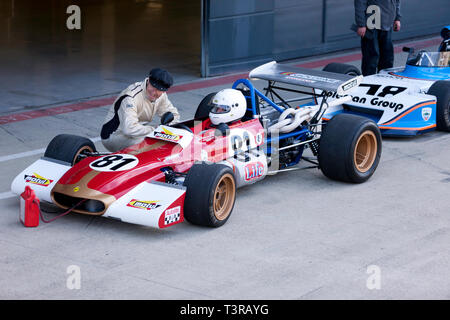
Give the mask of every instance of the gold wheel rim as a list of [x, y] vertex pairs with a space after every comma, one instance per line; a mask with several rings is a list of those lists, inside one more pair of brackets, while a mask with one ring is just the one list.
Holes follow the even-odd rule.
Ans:
[[71, 165], [75, 165], [75, 164], [80, 161], [77, 161], [78, 158], [84, 151], [93, 152], [93, 149], [89, 146], [85, 146], [81, 148], [80, 148], [76, 154], [73, 159], [73, 164]]
[[228, 174], [223, 175], [219, 181], [216, 187], [214, 192], [213, 207], [215, 217], [219, 220], [223, 220], [227, 218], [230, 214], [234, 203], [235, 195], [235, 183], [233, 178], [231, 174], [227, 173]]
[[377, 153], [378, 147], [377, 139], [374, 133], [370, 130], [365, 130], [360, 136], [357, 141], [354, 152], [354, 163], [357, 170], [362, 173], [367, 172], [371, 168], [375, 161]]

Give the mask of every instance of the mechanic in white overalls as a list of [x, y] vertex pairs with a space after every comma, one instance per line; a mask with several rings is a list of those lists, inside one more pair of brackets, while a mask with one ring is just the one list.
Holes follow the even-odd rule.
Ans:
[[173, 83], [173, 78], [167, 71], [159, 68], [150, 70], [149, 77], [140, 82], [136, 82], [121, 92], [111, 107], [107, 115], [101, 131], [102, 144], [110, 151], [114, 152], [141, 142], [144, 140], [145, 136], [152, 132], [155, 128], [145, 123], [151, 122], [155, 114], [161, 116], [165, 113], [170, 111], [174, 116], [172, 123], [178, 122], [180, 117], [178, 110], [172, 105], [167, 96], [166, 92]]

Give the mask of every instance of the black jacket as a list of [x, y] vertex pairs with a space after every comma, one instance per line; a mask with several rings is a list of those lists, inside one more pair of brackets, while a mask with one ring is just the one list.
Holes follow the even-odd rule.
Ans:
[[365, 27], [367, 22], [368, 17], [372, 15], [372, 12], [366, 13], [367, 8], [372, 5], [376, 5], [380, 7], [381, 23], [381, 30], [390, 30], [392, 27], [395, 20], [401, 20], [400, 5], [400, 0], [354, 0], [355, 12], [355, 22], [357, 27]]

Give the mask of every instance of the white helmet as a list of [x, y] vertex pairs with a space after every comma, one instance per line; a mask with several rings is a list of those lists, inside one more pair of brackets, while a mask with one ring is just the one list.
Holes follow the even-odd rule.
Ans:
[[213, 125], [217, 125], [221, 123], [228, 123], [237, 120], [241, 118], [245, 115], [246, 111], [246, 99], [241, 91], [234, 89], [223, 89], [216, 94], [212, 99], [210, 103], [212, 107], [209, 114], [209, 117]]

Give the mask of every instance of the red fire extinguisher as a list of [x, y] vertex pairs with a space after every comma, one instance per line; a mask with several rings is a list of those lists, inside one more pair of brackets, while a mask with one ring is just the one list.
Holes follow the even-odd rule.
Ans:
[[21, 194], [20, 203], [20, 220], [25, 227], [35, 227], [39, 226], [39, 217], [40, 213], [39, 200], [36, 196], [34, 191], [28, 186], [26, 186], [25, 191]]

